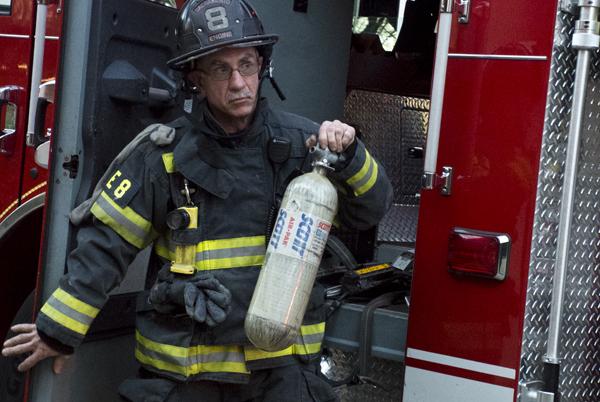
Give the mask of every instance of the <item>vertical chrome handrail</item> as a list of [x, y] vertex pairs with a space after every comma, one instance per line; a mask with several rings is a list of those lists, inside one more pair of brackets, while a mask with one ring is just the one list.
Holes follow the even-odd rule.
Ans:
[[552, 300], [549, 321], [549, 329], [547, 349], [544, 359], [544, 387], [538, 396], [538, 400], [546, 400], [551, 394], [553, 399], [557, 401], [559, 392], [560, 350], [561, 325], [565, 298], [565, 287], [568, 269], [569, 246], [577, 179], [577, 172], [580, 143], [584, 114], [587, 84], [589, 76], [592, 51], [598, 48], [600, 43], [598, 16], [600, 5], [600, 0], [579, 0], [580, 17], [576, 24], [573, 38], [572, 47], [578, 50], [567, 150], [563, 182], [555, 268], [554, 272]]
[[46, 27], [47, 7], [48, 9], [47, 1], [38, 0], [36, 15], [36, 21], [33, 54], [33, 60], [31, 69], [32, 73], [29, 102], [28, 119], [26, 140], [27, 146], [35, 146], [34, 131], [36, 116], [36, 108], [39, 92], [39, 88], [43, 67], [44, 51], [45, 45]]
[[423, 183], [422, 185], [424, 189], [432, 189], [434, 185], [436, 170], [439, 142], [440, 130], [446, 78], [449, 45], [451, 33], [453, 0], [442, 0], [440, 7], [440, 12], [434, 71], [432, 87], [431, 101], [424, 167]]

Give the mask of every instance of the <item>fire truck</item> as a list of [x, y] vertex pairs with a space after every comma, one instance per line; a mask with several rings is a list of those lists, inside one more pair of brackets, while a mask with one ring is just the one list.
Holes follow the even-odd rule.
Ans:
[[[599, 0], [496, 1], [490, 0], [253, 0], [268, 30], [282, 35], [274, 54], [274, 75], [287, 98], [284, 102], [267, 83], [261, 89], [272, 105], [319, 121], [336, 118], [353, 124], [394, 185], [394, 204], [377, 228], [362, 232], [340, 229], [328, 245], [318, 280], [325, 282], [331, 307], [320, 370], [344, 401], [465, 402], [600, 402], [600, 251], [600, 115]], [[165, 66], [172, 53], [176, 13], [183, 1], [117, 0], [0, 0], [0, 206], [0, 247], [4, 276], [0, 284], [0, 336], [10, 336], [10, 323], [30, 322], [65, 270], [66, 255], [74, 248], [77, 228], [69, 223], [69, 212], [87, 198], [115, 155], [145, 126], [194, 112], [195, 99], [180, 90], [180, 77]], [[66, 372], [56, 377], [46, 361], [26, 376], [16, 372], [17, 359], [0, 359], [0, 399], [7, 401], [117, 401], [117, 384], [135, 374], [133, 327], [136, 294], [144, 288], [144, 267], [149, 251], [142, 251], [94, 323], [85, 342], [71, 358]]]

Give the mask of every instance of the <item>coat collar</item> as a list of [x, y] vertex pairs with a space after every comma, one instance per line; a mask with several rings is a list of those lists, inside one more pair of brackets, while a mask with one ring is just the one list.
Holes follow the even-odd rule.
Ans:
[[188, 115], [187, 119], [191, 122], [191, 127], [186, 131], [174, 150], [174, 162], [177, 170], [186, 178], [215, 196], [223, 199], [227, 198], [234, 187], [237, 179], [228, 169], [222, 158], [222, 152], [217, 152], [220, 148], [255, 147], [263, 142], [263, 134], [265, 130], [266, 115], [269, 110], [266, 99], [260, 99], [254, 118], [250, 126], [238, 134], [230, 135], [226, 134], [211, 114], [205, 100], [201, 103], [199, 112], [197, 116]]

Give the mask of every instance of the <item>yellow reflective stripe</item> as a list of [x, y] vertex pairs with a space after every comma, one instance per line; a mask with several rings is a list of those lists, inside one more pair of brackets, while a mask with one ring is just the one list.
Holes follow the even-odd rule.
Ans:
[[171, 372], [178, 373], [184, 376], [188, 376], [188, 368], [177, 365], [160, 360], [152, 358], [143, 354], [137, 347], [135, 350], [135, 357], [140, 363], [148, 365], [162, 370]]
[[198, 345], [190, 347], [183, 347], [159, 343], [151, 340], [145, 337], [138, 331], [136, 331], [136, 340], [145, 347], [150, 350], [164, 354], [171, 355], [177, 357], [187, 357], [197, 355], [206, 355], [214, 353], [241, 353], [240, 347], [235, 345], [221, 346]]
[[101, 195], [110, 205], [118, 211], [130, 221], [132, 222], [146, 233], [150, 233], [152, 231], [152, 227], [151, 223], [129, 207], [122, 208], [117, 204], [103, 191]]
[[[136, 347], [136, 356], [140, 362], [144, 363], [163, 370], [179, 373], [185, 376], [193, 375], [202, 372], [229, 372], [247, 374], [249, 373], [244, 362], [219, 361], [215, 362], [214, 361], [200, 362], [185, 366], [176, 364], [148, 356], [144, 354]], [[236, 353], [241, 354], [241, 347], [237, 346], [214, 346], [200, 345], [189, 347], [182, 347], [159, 343], [151, 340], [145, 337], [138, 331], [136, 331], [136, 339], [138, 343], [147, 349], [161, 354], [178, 358], [188, 358], [201, 355], [206, 356], [212, 354], [219, 354], [224, 355], [228, 353]]]
[[225, 362], [212, 362], [193, 364], [189, 366], [181, 366], [150, 357], [144, 354], [138, 349], [136, 347], [135, 356], [139, 362], [162, 370], [180, 374], [186, 377], [204, 372], [224, 372], [246, 374], [251, 374], [246, 368], [245, 363]]
[[354, 175], [347, 180], [347, 184], [351, 186], [364, 178], [364, 177], [367, 173], [369, 169], [369, 167], [372, 162], [372, 158], [368, 151], [365, 150], [366, 154], [366, 158], [364, 163], [360, 170]]
[[309, 325], [305, 325], [301, 326], [300, 331], [302, 335], [308, 335], [321, 334], [325, 332], [325, 321], [320, 323]]
[[[322, 343], [321, 342], [317, 342], [317, 343], [306, 344], [300, 345], [293, 345], [297, 347], [294, 353], [300, 355], [316, 354], [316, 353], [320, 352]], [[302, 348], [303, 350], [302, 351], [298, 350], [298, 348]]]
[[92, 318], [96, 317], [99, 311], [99, 309], [84, 302], [78, 299], [66, 292], [61, 288], [57, 288], [53, 295], [57, 299], [72, 309]]
[[274, 358], [283, 356], [292, 355], [295, 345], [291, 345], [290, 347], [277, 351], [272, 352], [268, 352], [257, 348], [251, 347], [247, 347], [244, 349], [245, 357], [247, 361], [266, 359], [270, 358]]
[[171, 173], [175, 172], [174, 157], [172, 152], [170, 153], [166, 153], [162, 154], [162, 157], [164, 166], [167, 173]]
[[164, 244], [160, 244], [156, 243], [154, 247], [156, 254], [168, 260], [173, 260], [174, 258], [171, 254], [168, 248]]
[[[198, 244], [197, 249], [198, 253], [220, 250], [250, 247], [265, 246], [266, 238], [263, 234], [257, 236], [253, 236], [225, 239], [207, 240]], [[207, 270], [224, 269], [241, 267], [262, 265], [264, 261], [264, 252], [259, 255], [240, 256], [225, 258], [216, 258], [199, 260], [195, 263], [198, 270]]]
[[233, 238], [226, 239], [208, 240], [199, 243], [198, 247], [198, 251], [202, 251], [232, 248], [255, 246], [265, 245], [265, 236], [261, 235], [256, 236]]
[[136, 331], [136, 340], [141, 344], [148, 349], [161, 353], [170, 355], [178, 357], [186, 357], [190, 355], [190, 351], [188, 348], [170, 345], [158, 343], [151, 340], [145, 337], [138, 332], [140, 331]]
[[198, 270], [208, 270], [225, 269], [249, 266], [258, 266], [263, 264], [264, 260], [264, 255], [259, 255], [257, 256], [247, 256], [237, 257], [218, 259], [212, 259], [197, 261], [196, 266]]
[[89, 326], [81, 323], [71, 318], [47, 304], [44, 304], [41, 310], [42, 314], [43, 313], [54, 321], [72, 331], [80, 334], [85, 335], [89, 329]]
[[[293, 344], [289, 347], [278, 351], [269, 352], [253, 347], [246, 347], [244, 351], [247, 361], [273, 358], [290, 355], [305, 355], [318, 353], [321, 348], [322, 342], [317, 342], [308, 344], [298, 343]], [[324, 334], [325, 330], [325, 322], [314, 324], [301, 326], [300, 331], [301, 335], [309, 335]]]
[[364, 184], [355, 190], [355, 195], [358, 196], [362, 195], [371, 189], [375, 183], [378, 173], [378, 165], [373, 160], [373, 164], [374, 164], [372, 173], [368, 181]]
[[244, 351], [247, 362], [248, 361], [267, 359], [275, 358], [284, 356], [295, 355], [303, 355], [314, 354], [319, 352], [321, 348], [321, 342], [316, 343], [308, 344], [294, 344], [287, 348], [278, 351], [270, 352], [265, 351], [257, 348], [250, 347], [246, 347]]
[[[197, 253], [196, 270], [210, 270], [236, 268], [241, 267], [263, 265], [264, 259], [265, 235], [225, 239], [207, 240], [200, 243], [196, 246]], [[157, 254], [165, 259], [174, 260], [174, 254], [170, 247], [169, 241], [162, 236], [154, 245], [154, 249]], [[209, 258], [201, 259], [202, 252], [209, 257], [213, 251], [212, 257], [216, 257], [219, 254], [236, 254], [236, 248], [238, 254], [251, 253], [249, 252], [261, 253], [257, 255], [241, 255], [221, 258]], [[244, 249], [252, 247], [262, 247], [259, 250]], [[231, 253], [223, 252], [231, 249]]]
[[197, 374], [201, 372], [224, 372], [244, 374], [249, 374], [251, 373], [247, 370], [245, 362], [207, 362], [205, 363], [199, 363], [192, 366], [191, 370], [191, 374]]
[[169, 232], [165, 233], [157, 239], [154, 244], [154, 250], [156, 254], [168, 260], [174, 260], [174, 254], [170, 251], [169, 246], [169, 242], [167, 236], [171, 236]]
[[[92, 214], [105, 224], [110, 227], [126, 240], [140, 249], [146, 246], [150, 239], [156, 236], [151, 224], [148, 220], [145, 219], [129, 207], [122, 208], [118, 205], [103, 191], [101, 194], [102, 200], [112, 207], [120, 216], [116, 217], [108, 213], [100, 206], [98, 202], [94, 203], [91, 209]], [[132, 229], [127, 228], [127, 224], [133, 224], [135, 229], [140, 235], [133, 233]], [[143, 233], [145, 237], [139, 236]], [[119, 220], [125, 220], [120, 223]]]
[[[376, 181], [378, 173], [378, 166], [376, 162], [369, 153], [369, 152], [365, 150], [366, 156], [365, 161], [363, 165], [359, 171], [345, 182], [354, 189], [354, 194], [357, 196], [361, 196], [372, 188]], [[370, 175], [367, 177], [368, 173]]]

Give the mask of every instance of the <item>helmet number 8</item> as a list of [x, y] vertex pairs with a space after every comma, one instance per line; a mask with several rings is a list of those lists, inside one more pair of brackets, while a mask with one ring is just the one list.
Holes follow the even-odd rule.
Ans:
[[229, 24], [228, 19], [226, 13], [226, 9], [223, 7], [214, 7], [206, 10], [205, 15], [207, 22], [208, 29], [212, 31], [229, 28]]

